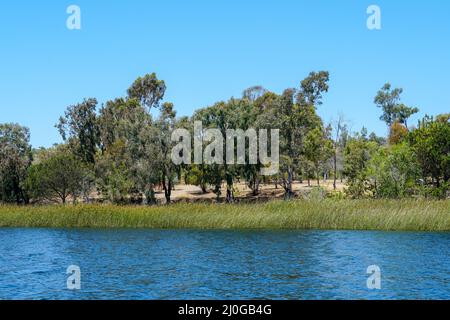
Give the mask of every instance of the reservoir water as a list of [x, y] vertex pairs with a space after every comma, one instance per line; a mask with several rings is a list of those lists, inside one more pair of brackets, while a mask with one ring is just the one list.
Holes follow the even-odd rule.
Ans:
[[[321, 231], [233, 231], [98, 229], [0, 229], [0, 299], [296, 299], [450, 299], [450, 233], [407, 233], [385, 232]], [[66, 269], [71, 265], [79, 266], [81, 290], [68, 290]], [[379, 267], [381, 289], [369, 289], [367, 268], [374, 265]]]

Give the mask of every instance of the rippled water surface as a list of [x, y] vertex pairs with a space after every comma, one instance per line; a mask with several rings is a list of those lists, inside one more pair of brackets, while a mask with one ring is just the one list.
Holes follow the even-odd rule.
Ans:
[[[450, 233], [397, 233], [375, 232], [319, 231], [204, 231], [182, 230], [128, 230], [0, 229], [0, 299], [405, 299], [450, 299]], [[69, 265], [78, 265], [81, 269], [81, 291], [68, 291], [66, 270]], [[371, 265], [378, 265], [381, 269], [381, 290], [368, 290], [366, 268]]]

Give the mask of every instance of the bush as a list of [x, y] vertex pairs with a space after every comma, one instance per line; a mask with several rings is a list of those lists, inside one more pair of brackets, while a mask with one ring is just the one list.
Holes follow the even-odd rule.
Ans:
[[382, 198], [399, 198], [409, 196], [414, 193], [416, 182], [419, 175], [419, 168], [415, 156], [410, 147], [406, 143], [400, 144], [380, 149], [372, 158], [368, 167], [369, 176], [371, 177], [372, 184], [371, 188], [373, 192], [374, 196]]
[[89, 177], [88, 171], [84, 164], [72, 155], [61, 151], [56, 151], [48, 156], [48, 158], [37, 164], [32, 165], [29, 170], [27, 179], [25, 183], [27, 189], [32, 198], [37, 201], [41, 200], [56, 201], [60, 200], [64, 204], [70, 196], [74, 199], [83, 193], [86, 179]]
[[327, 196], [327, 189], [326, 191], [323, 187], [317, 186], [316, 186], [311, 189], [311, 190], [306, 196], [307, 199], [310, 200], [317, 201], [324, 200]]

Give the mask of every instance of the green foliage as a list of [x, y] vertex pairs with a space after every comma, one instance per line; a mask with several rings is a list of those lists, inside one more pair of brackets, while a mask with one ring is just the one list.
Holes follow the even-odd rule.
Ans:
[[320, 127], [317, 127], [308, 132], [305, 138], [304, 153], [305, 157], [312, 165], [315, 175], [318, 184], [320, 184], [320, 173], [324, 171], [326, 165], [328, 160], [332, 157], [333, 153], [333, 143], [329, 135], [329, 130], [325, 130]]
[[114, 203], [124, 203], [128, 202], [128, 197], [130, 193], [132, 193], [134, 184], [133, 183], [130, 171], [131, 165], [131, 160], [125, 142], [122, 140], [118, 140], [110, 146], [102, 155], [98, 155], [98, 159], [96, 161], [95, 171], [97, 179], [97, 184], [104, 197]]
[[369, 175], [372, 180], [372, 191], [376, 197], [385, 198], [400, 198], [413, 195], [415, 190], [416, 182], [419, 175], [419, 168], [414, 154], [411, 149], [406, 143], [380, 148], [375, 154], [370, 161], [368, 168]]
[[6, 202], [27, 203], [29, 199], [24, 187], [24, 182], [26, 178], [28, 168], [31, 164], [32, 158], [29, 129], [16, 124], [0, 124], [0, 202]]
[[445, 121], [445, 117], [438, 117], [437, 121], [425, 119], [420, 127], [412, 131], [409, 137], [409, 142], [417, 158], [421, 172], [424, 185], [432, 184], [436, 189], [443, 189], [436, 194], [445, 194], [446, 187], [450, 181], [450, 120]]
[[[54, 148], [31, 151], [28, 129], [12, 124], [0, 125], [0, 202], [28, 203], [30, 196], [33, 201], [54, 201], [65, 202], [83, 197], [85, 202], [90, 202], [91, 193], [96, 190], [103, 200], [118, 204], [141, 203], [156, 204], [155, 190], [159, 187], [164, 191], [166, 203], [170, 203], [175, 184], [184, 176], [186, 182], [200, 187], [205, 193], [212, 189], [219, 201], [225, 185], [227, 202], [235, 202], [236, 182], [245, 182], [255, 196], [261, 192], [261, 183], [274, 183], [283, 187], [285, 200], [294, 197], [294, 180], [315, 179], [319, 186], [321, 177], [333, 176], [336, 191], [338, 174], [347, 184], [345, 195], [355, 198], [447, 197], [450, 183], [450, 114], [424, 118], [416, 129], [408, 130], [407, 119], [419, 110], [401, 104], [402, 89], [392, 89], [388, 83], [378, 93], [374, 101], [383, 111], [382, 119], [390, 126], [389, 147], [384, 137], [379, 137], [363, 128], [360, 133], [351, 134], [341, 117], [334, 128], [325, 125], [316, 111], [329, 87], [329, 72], [311, 72], [296, 88], [289, 88], [278, 94], [257, 85], [245, 90], [241, 98], [233, 98], [196, 111], [192, 117], [178, 118], [173, 103], [163, 102], [167, 85], [153, 73], [136, 79], [127, 92], [127, 96], [106, 102], [97, 113], [97, 100], [92, 98], [67, 108], [57, 125], [65, 144]], [[270, 177], [260, 176], [262, 164], [189, 164], [175, 165], [170, 157], [176, 142], [172, 142], [172, 131], [177, 128], [184, 128], [192, 134], [194, 121], [201, 121], [204, 129], [217, 128], [225, 138], [229, 129], [280, 129], [280, 172]], [[330, 197], [336, 200], [344, 197], [343, 193], [335, 192], [327, 195], [323, 188], [313, 188], [310, 199], [318, 200]], [[250, 141], [245, 141], [246, 161]], [[153, 119], [151, 111], [159, 111]]]
[[28, 191], [32, 199], [36, 201], [44, 200], [51, 201], [60, 201], [65, 204], [69, 196], [74, 200], [83, 193], [86, 179], [88, 178], [87, 167], [73, 155], [64, 150], [53, 150], [46, 159], [36, 164], [33, 164], [29, 169], [26, 185]]
[[393, 123], [397, 121], [407, 127], [407, 120], [414, 114], [418, 113], [420, 109], [413, 107], [409, 107], [401, 103], [400, 102], [401, 98], [400, 97], [404, 89], [399, 88], [391, 89], [391, 85], [387, 82], [377, 94], [374, 101], [377, 106], [383, 110], [383, 113], [379, 120], [385, 121], [389, 128]]
[[210, 166], [204, 165], [203, 164], [197, 165], [193, 164], [187, 168], [186, 173], [185, 182], [192, 185], [199, 186], [203, 193], [207, 193], [207, 189], [208, 185], [210, 185], [214, 178], [212, 174], [212, 170], [209, 170]]
[[60, 117], [59, 122], [56, 126], [58, 129], [64, 141], [67, 141], [78, 157], [87, 163], [93, 164], [95, 160], [95, 156], [100, 140], [100, 135], [98, 121], [96, 113], [97, 100], [92, 98], [86, 100], [82, 103], [73, 106], [69, 106], [66, 111], [64, 117]]
[[344, 154], [345, 161], [344, 166], [344, 173], [347, 178], [348, 187], [345, 192], [350, 196], [356, 198], [361, 198], [367, 196], [367, 193], [370, 189], [370, 181], [367, 169], [372, 155], [379, 146], [375, 143], [366, 139], [364, 133], [363, 135], [352, 139], [348, 142]]
[[128, 95], [131, 99], [137, 99], [141, 104], [149, 109], [159, 106], [159, 102], [163, 99], [166, 90], [166, 86], [164, 81], [158, 79], [155, 73], [147, 74], [143, 77], [138, 77], [132, 85], [127, 91]]
[[176, 113], [172, 103], [163, 103], [160, 115], [155, 125], [157, 134], [155, 138], [156, 143], [154, 144], [157, 154], [156, 165], [159, 169], [160, 174], [160, 178], [164, 191], [166, 202], [168, 205], [171, 201], [171, 196], [172, 190], [175, 184], [175, 180], [178, 172], [177, 167], [173, 162], [171, 157], [172, 149], [175, 145], [171, 138], [172, 131], [177, 127]]
[[[323, 128], [322, 121], [316, 112], [316, 107], [322, 104], [323, 94], [328, 91], [329, 73], [324, 71], [319, 72], [313, 72], [300, 83], [300, 89], [287, 89], [279, 96], [272, 93], [267, 93], [255, 101], [255, 105], [264, 111], [258, 117], [257, 122], [260, 127], [280, 129], [280, 172], [278, 176], [279, 180], [285, 191], [285, 198], [290, 199], [294, 194], [292, 186], [295, 172], [306, 172], [313, 168], [318, 173], [325, 157], [328, 155], [329, 144], [327, 142], [324, 149], [317, 156], [305, 149], [305, 140], [309, 132], [316, 128]], [[314, 144], [319, 140], [322, 135], [319, 131], [309, 135], [309, 141], [310, 145]]]

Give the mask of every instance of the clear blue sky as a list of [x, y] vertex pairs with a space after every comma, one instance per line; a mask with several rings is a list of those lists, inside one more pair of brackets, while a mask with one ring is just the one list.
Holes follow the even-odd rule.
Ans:
[[[343, 112], [355, 131], [364, 126], [380, 135], [386, 133], [385, 125], [379, 119], [380, 111], [373, 105], [373, 98], [379, 88], [387, 81], [404, 89], [403, 102], [421, 108], [421, 115], [450, 112], [450, 89], [448, 77], [450, 72], [450, 2], [446, 0], [409, 1], [403, 0], [341, 0], [300, 1], [274, 0], [188, 0], [151, 1], [127, 0], [80, 0], [66, 1], [44, 0], [37, 1], [9, 0], [0, 3], [0, 122], [18, 122], [31, 128], [33, 146], [48, 146], [61, 141], [54, 125], [66, 106], [80, 102], [85, 97], [95, 97], [101, 102], [124, 95], [134, 78], [154, 71], [168, 86], [166, 101], [173, 101], [180, 115], [190, 115], [193, 110], [233, 96], [240, 96], [243, 89], [258, 84], [278, 93], [289, 87], [298, 87], [301, 80], [312, 70], [328, 70], [331, 74], [330, 90], [318, 111], [327, 122]], [[366, 26], [366, 9], [371, 4], [380, 5], [382, 12], [382, 31], [369, 31]], [[73, 3], [81, 7], [82, 29], [77, 32], [66, 29], [66, 8]]]

